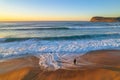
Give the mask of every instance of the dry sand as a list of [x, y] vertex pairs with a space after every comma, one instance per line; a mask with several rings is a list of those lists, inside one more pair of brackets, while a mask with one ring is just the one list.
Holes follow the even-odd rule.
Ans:
[[[91, 52], [88, 54], [76, 58], [77, 60], [77, 64], [81, 63], [85, 61], [91, 62], [96, 65], [94, 66], [99, 66], [101, 67], [86, 68], [88, 67], [92, 67], [91, 65], [89, 66], [83, 66], [87, 69], [83, 70], [65, 70], [61, 69], [54, 71], [45, 71], [41, 70], [38, 63], [39, 63], [39, 59], [33, 56], [28, 56], [20, 58], [13, 59], [0, 62], [0, 80], [120, 80], [120, 51], [114, 50], [105, 50], [101, 51], [97, 51]], [[82, 61], [80, 61], [81, 59], [82, 57]]]

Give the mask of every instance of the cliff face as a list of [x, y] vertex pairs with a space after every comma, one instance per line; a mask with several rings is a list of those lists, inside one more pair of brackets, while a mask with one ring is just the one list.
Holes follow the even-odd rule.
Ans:
[[89, 21], [94, 22], [120, 22], [120, 17], [94, 17]]

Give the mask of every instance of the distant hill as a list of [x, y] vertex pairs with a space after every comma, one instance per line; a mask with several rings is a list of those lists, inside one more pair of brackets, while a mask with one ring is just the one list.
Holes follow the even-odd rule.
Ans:
[[90, 21], [93, 22], [120, 22], [120, 17], [92, 17]]

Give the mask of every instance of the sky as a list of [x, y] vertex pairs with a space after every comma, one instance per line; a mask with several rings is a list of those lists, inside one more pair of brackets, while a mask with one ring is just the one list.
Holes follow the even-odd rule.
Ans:
[[115, 17], [119, 17], [120, 15], [120, 0], [0, 0], [0, 21], [89, 21], [91, 17], [96, 16], [100, 16]]

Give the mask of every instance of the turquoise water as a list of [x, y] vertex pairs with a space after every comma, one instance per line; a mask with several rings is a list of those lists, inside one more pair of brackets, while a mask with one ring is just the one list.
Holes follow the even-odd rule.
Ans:
[[120, 49], [120, 23], [104, 23], [80, 22], [74, 22], [67, 21], [65, 22], [8, 22], [1, 22], [0, 25], [0, 57], [1, 59], [6, 58], [19, 56], [24, 55], [37, 55], [52, 54], [56, 60], [60, 55], [81, 54], [85, 54], [87, 52], [95, 50], [112, 49]]

